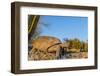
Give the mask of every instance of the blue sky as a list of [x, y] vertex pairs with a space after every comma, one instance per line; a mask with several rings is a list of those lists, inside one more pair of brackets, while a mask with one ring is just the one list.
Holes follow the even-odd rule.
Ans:
[[[68, 16], [49, 16], [41, 15], [39, 20], [38, 25], [39, 26], [41, 27], [41, 34], [39, 35], [44, 36], [51, 36], [59, 38], [62, 42], [64, 38], [72, 39], [77, 38], [81, 40], [81, 41], [85, 41], [88, 40], [88, 18], [86, 17], [82, 17]], [[46, 24], [45, 26], [43, 25]]]

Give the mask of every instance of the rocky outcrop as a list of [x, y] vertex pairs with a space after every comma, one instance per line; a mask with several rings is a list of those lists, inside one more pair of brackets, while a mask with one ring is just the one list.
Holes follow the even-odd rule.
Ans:
[[[29, 55], [28, 59], [31, 60], [45, 60], [56, 59], [58, 57], [59, 53], [59, 44], [61, 44], [61, 42], [58, 38], [47, 36], [39, 36], [39, 37], [34, 40], [33, 39], [32, 46], [33, 46], [31, 50], [30, 52], [29, 50]], [[51, 46], [51, 47], [50, 48], [50, 46]]]
[[72, 49], [67, 48], [69, 47], [69, 43], [67, 42], [68, 43], [64, 42], [66, 43], [63, 42], [63, 43], [57, 38], [49, 36], [39, 36], [39, 37], [33, 40], [31, 45], [32, 47], [33, 48], [29, 51], [28, 56], [28, 60], [48, 60], [63, 59], [75, 59], [84, 58], [88, 58], [88, 52], [81, 52], [80, 49], [76, 49], [72, 48]]
[[40, 36], [34, 40], [33, 41], [32, 43], [33, 47], [43, 50], [45, 50], [50, 46], [58, 43], [62, 43], [61, 42], [58, 38], [47, 36]]

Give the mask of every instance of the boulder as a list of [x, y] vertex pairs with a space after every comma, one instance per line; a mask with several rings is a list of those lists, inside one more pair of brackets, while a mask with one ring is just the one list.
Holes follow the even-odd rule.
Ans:
[[49, 36], [39, 36], [39, 37], [35, 39], [32, 41], [32, 45], [33, 47], [31, 51], [29, 51], [29, 55], [28, 59], [31, 60], [52, 60], [50, 59], [54, 60], [52, 59], [57, 59], [57, 57], [59, 54], [59, 44], [61, 44], [61, 41], [57, 38]]
[[34, 48], [37, 48], [41, 50], [46, 50], [48, 47], [57, 43], [61, 43], [61, 41], [57, 38], [49, 36], [39, 36], [39, 37], [34, 40], [33, 40], [32, 44]]

